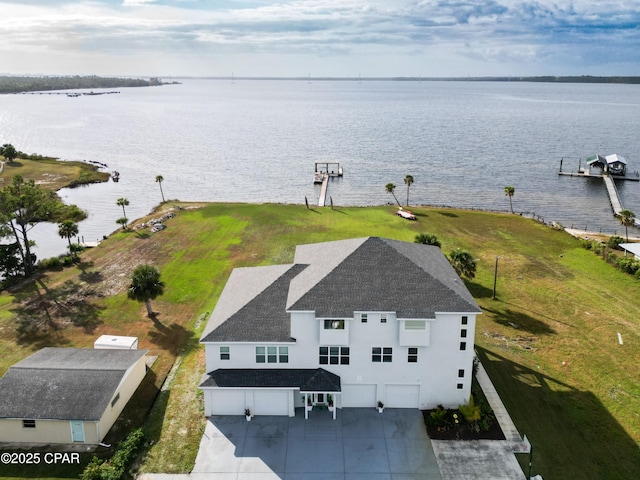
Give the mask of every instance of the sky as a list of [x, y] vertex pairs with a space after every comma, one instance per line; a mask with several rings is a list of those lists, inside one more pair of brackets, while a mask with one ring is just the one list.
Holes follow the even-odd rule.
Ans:
[[39, 0], [0, 0], [0, 72], [6, 74], [150, 76], [188, 76], [383, 77], [410, 76], [435, 77], [565, 75], [640, 75], [640, 2], [636, 0], [299, 0]]

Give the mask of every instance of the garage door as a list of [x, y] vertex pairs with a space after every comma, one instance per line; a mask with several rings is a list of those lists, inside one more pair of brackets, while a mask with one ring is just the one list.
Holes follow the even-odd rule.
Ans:
[[366, 384], [346, 384], [342, 386], [342, 407], [374, 407], [377, 405], [376, 388], [375, 384], [370, 385]]
[[290, 392], [286, 390], [257, 390], [252, 394], [254, 395], [253, 408], [255, 415], [289, 415], [289, 400]]
[[214, 390], [205, 390], [205, 416], [216, 415], [241, 415], [244, 413], [245, 405], [245, 390], [226, 390], [216, 389]]
[[385, 406], [392, 408], [419, 408], [419, 395], [420, 389], [419, 385], [385, 385]]

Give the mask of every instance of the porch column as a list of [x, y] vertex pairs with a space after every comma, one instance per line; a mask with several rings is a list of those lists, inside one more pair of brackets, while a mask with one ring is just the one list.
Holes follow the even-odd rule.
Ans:
[[308, 411], [307, 407], [309, 399], [308, 398], [308, 393], [305, 393], [304, 406], [305, 420], [308, 420]]

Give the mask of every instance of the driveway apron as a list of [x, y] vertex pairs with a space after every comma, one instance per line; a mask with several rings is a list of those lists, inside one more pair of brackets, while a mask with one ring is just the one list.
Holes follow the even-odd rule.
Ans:
[[241, 479], [266, 480], [320, 480], [442, 480], [431, 442], [427, 435], [421, 411], [406, 409], [385, 409], [381, 415], [374, 409], [349, 408], [339, 410], [335, 421], [327, 410], [313, 410], [305, 421], [303, 409], [297, 409], [295, 417], [257, 416], [249, 422], [242, 416], [226, 416], [210, 417], [191, 476], [197, 479], [200, 475], [213, 480]]

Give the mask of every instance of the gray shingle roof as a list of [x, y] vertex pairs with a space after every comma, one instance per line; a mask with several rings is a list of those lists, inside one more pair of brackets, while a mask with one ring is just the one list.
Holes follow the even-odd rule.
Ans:
[[[247, 341], [278, 342], [291, 342], [289, 315], [286, 311], [286, 299], [290, 281], [306, 267], [306, 265], [284, 265], [286, 266], [243, 268], [238, 276], [232, 276], [226, 286], [201, 338], [203, 342]], [[257, 292], [253, 298], [243, 297], [243, 288]], [[234, 302], [240, 296], [240, 301]], [[227, 312], [233, 312], [227, 317]]]
[[297, 387], [303, 392], [341, 392], [341, 386], [340, 377], [323, 369], [218, 369], [208, 374], [199, 387], [242, 388]]
[[[434, 318], [436, 312], [480, 312], [479, 307], [438, 247], [379, 238], [370, 237], [357, 246], [334, 268], [315, 283], [298, 288], [307, 291], [287, 307], [292, 311], [315, 311], [317, 317], [351, 317], [354, 311], [395, 311], [398, 318]], [[323, 260], [320, 256], [315, 262], [311, 261], [310, 269]], [[317, 281], [310, 272], [307, 277], [312, 281]]]
[[119, 385], [127, 369], [148, 352], [143, 350], [78, 349], [70, 348], [45, 348], [11, 367], [0, 380], [0, 418], [75, 420], [96, 421], [100, 419]]
[[371, 237], [297, 246], [294, 265], [234, 269], [200, 339], [204, 342], [291, 342], [289, 311], [315, 311], [317, 317], [351, 317], [355, 311], [370, 311], [395, 312], [400, 319], [421, 318], [434, 318], [436, 312], [472, 313], [481, 311], [474, 299], [438, 247]]

